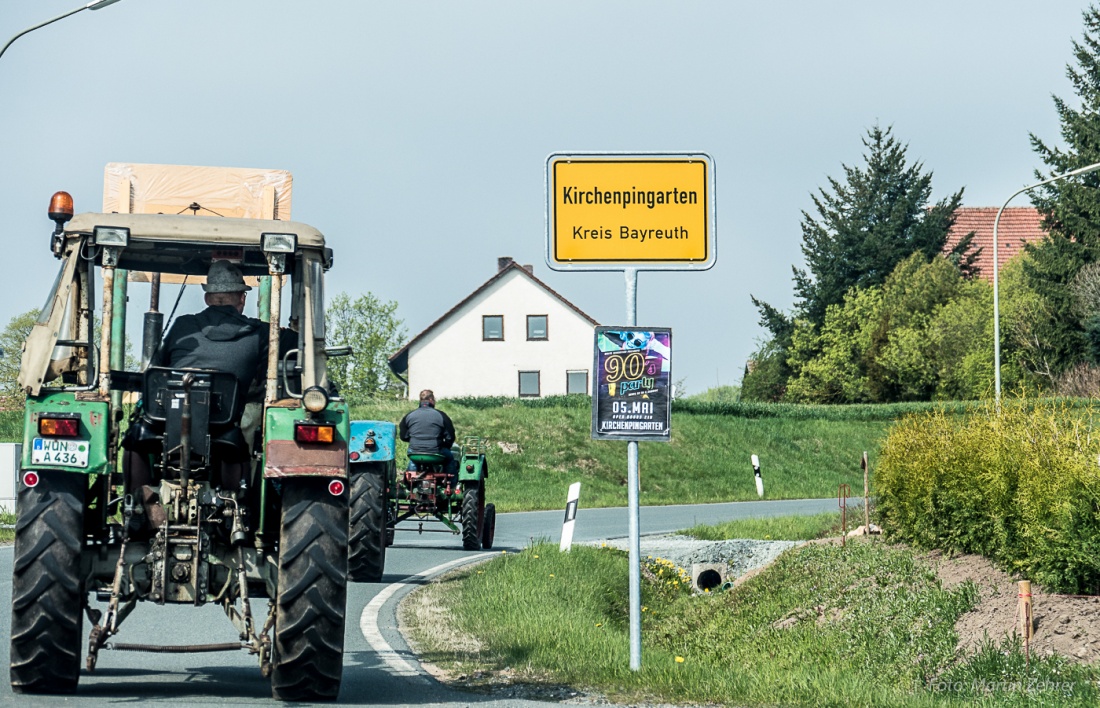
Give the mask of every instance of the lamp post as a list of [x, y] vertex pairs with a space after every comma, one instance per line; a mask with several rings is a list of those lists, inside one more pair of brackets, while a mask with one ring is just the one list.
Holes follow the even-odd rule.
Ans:
[[84, 5], [64, 13], [46, 21], [28, 28], [16, 34], [7, 41], [0, 50], [0, 58], [5, 52], [14, 41], [26, 34], [43, 27], [85, 10], [98, 10], [120, 1], [118, 0], [93, 0]]
[[1032, 185], [1022, 188], [1011, 195], [997, 213], [993, 228], [993, 291], [994, 313], [995, 382], [995, 405], [999, 413], [1001, 405], [1000, 338], [999, 316], [998, 261], [998, 231], [999, 221], [1003, 212], [1011, 200], [1020, 194], [1036, 188], [1045, 185], [1067, 178], [1086, 174], [1100, 169], [1100, 163], [1095, 163], [1090, 165], [1057, 175]]

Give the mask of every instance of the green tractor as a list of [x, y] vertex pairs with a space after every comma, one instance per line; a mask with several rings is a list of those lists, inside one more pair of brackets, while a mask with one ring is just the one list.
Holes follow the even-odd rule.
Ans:
[[[326, 358], [346, 352], [325, 348], [323, 278], [333, 259], [321, 233], [306, 224], [288, 221], [179, 215], [73, 212], [69, 195], [58, 192], [49, 210], [56, 227], [49, 243], [61, 266], [39, 319], [25, 343], [19, 382], [27, 396], [14, 554], [10, 679], [17, 693], [75, 692], [83, 665], [92, 672], [103, 649], [162, 652], [241, 651], [255, 655], [275, 698], [296, 701], [335, 700], [341, 685], [349, 553], [348, 405], [331, 391], [326, 372]], [[199, 283], [214, 260], [230, 260], [259, 285], [260, 317], [270, 323], [265, 374], [254, 392], [238, 390], [236, 376], [217, 371], [144, 366], [138, 371], [125, 371], [125, 342], [128, 282], [150, 282], [150, 313], [146, 313], [144, 355], [155, 353], [163, 328], [158, 306], [160, 282]], [[126, 638], [122, 626], [136, 605], [221, 606], [232, 625], [224, 639], [206, 644], [172, 644], [172, 623], [159, 623], [156, 630]], [[155, 524], [147, 500], [124, 484], [118, 463], [126, 425], [142, 425], [163, 517]], [[246, 471], [229, 485], [219, 465], [224, 444], [243, 449]], [[259, 599], [268, 599], [266, 613], [252, 615]], [[240, 401], [244, 405], [239, 427], [231, 414]]]
[[487, 483], [489, 472], [485, 439], [471, 436], [464, 439], [455, 456], [458, 462], [458, 477], [453, 479], [446, 469], [446, 459], [442, 455], [409, 453], [410, 469], [400, 472], [389, 489], [388, 527], [392, 530], [400, 523], [408, 521], [416, 523], [418, 532], [435, 531], [460, 535], [464, 550], [491, 549], [494, 543], [496, 514], [494, 503], [486, 503]]

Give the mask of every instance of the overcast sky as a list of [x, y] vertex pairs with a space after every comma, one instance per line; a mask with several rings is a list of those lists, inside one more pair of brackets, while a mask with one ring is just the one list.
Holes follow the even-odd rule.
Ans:
[[[801, 212], [811, 208], [810, 194], [862, 158], [861, 136], [875, 123], [890, 127], [933, 175], [934, 200], [965, 186], [964, 205], [998, 206], [1042, 165], [1029, 146], [1029, 132], [1060, 145], [1052, 94], [1076, 102], [1065, 75], [1086, 3], [1061, 0], [886, 2], [879, 0], [744, 2], [738, 0], [391, 2], [303, 0], [125, 0], [99, 11], [81, 13], [18, 39], [0, 61], [0, 202], [5, 253], [0, 322], [41, 304], [58, 264], [49, 253], [48, 200], [58, 188], [73, 193], [77, 211], [101, 210], [103, 167], [110, 161], [287, 169], [294, 175], [293, 218], [319, 227], [337, 254], [327, 292], [371, 293], [399, 303], [398, 313], [413, 336], [494, 274], [498, 255], [533, 264], [535, 274], [603, 325], [625, 322], [625, 288], [622, 273], [554, 273], [545, 265], [545, 160], [553, 151], [703, 151], [715, 160], [717, 265], [705, 273], [640, 273], [638, 289], [638, 324], [673, 328], [674, 374], [692, 392], [737, 382], [762, 332], [750, 293], [785, 310], [793, 305], [791, 266], [801, 264]], [[81, 4], [72, 0], [0, 0], [0, 40]]]

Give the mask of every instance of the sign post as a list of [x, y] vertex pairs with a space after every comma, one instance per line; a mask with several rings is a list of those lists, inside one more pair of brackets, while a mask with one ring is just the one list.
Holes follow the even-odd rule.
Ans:
[[[546, 159], [547, 266], [556, 271], [624, 271], [626, 290], [626, 326], [597, 328], [593, 404], [593, 438], [627, 440], [627, 477], [628, 489], [630, 668], [637, 672], [641, 667], [641, 610], [638, 440], [670, 440], [671, 368], [657, 369], [666, 376], [651, 375], [653, 398], [644, 398], [641, 389], [648, 383], [630, 378], [630, 391], [618, 386], [632, 370], [620, 369], [631, 352], [623, 349], [622, 333], [650, 334], [645, 352], [652, 351], [649, 341], [666, 347], [665, 363], [670, 364], [671, 329], [637, 328], [637, 277], [639, 270], [708, 270], [716, 260], [716, 228], [713, 161], [704, 153], [553, 153]], [[615, 406], [616, 393], [631, 393], [628, 412]], [[646, 353], [642, 359], [643, 372], [656, 361]], [[601, 331], [605, 334], [608, 351], [601, 352]], [[617, 340], [621, 350], [612, 352], [611, 342]], [[636, 413], [632, 404], [641, 404]]]

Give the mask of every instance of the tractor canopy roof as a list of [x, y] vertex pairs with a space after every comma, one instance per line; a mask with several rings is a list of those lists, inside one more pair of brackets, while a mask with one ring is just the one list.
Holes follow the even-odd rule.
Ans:
[[296, 254], [305, 251], [323, 252], [326, 268], [331, 262], [331, 251], [326, 249], [323, 235], [315, 228], [300, 222], [274, 220], [186, 215], [102, 213], [83, 213], [75, 216], [65, 227], [65, 238], [78, 238], [93, 234], [97, 226], [128, 229], [129, 242], [121, 254], [117, 267], [141, 271], [160, 271], [194, 275], [205, 275], [212, 258], [225, 258], [238, 263], [244, 275], [267, 275], [268, 268], [263, 249], [263, 234], [292, 234], [296, 236]]

